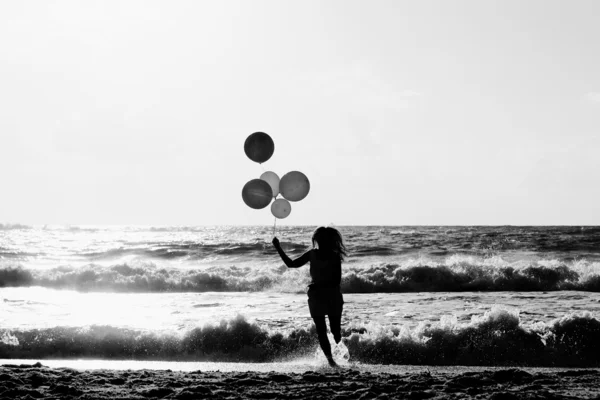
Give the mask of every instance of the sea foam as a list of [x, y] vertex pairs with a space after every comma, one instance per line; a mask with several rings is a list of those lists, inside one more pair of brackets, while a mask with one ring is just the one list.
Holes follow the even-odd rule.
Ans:
[[[373, 364], [527, 366], [568, 367], [600, 367], [600, 321], [588, 313], [568, 314], [547, 323], [522, 324], [517, 311], [500, 307], [493, 307], [482, 316], [476, 317], [467, 323], [460, 323], [450, 316], [446, 316], [435, 322], [423, 322], [414, 328], [373, 324], [343, 326], [343, 337], [352, 361]], [[198, 361], [229, 361], [264, 362], [304, 357], [319, 350], [314, 326], [280, 330], [266, 328], [239, 316], [213, 324], [208, 324], [177, 334], [154, 333], [108, 326], [66, 327], [26, 330], [0, 330], [0, 358], [83, 358]]]

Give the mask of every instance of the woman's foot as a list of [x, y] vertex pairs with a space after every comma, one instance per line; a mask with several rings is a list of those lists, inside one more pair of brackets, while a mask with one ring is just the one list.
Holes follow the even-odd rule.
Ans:
[[333, 357], [328, 357], [327, 359], [330, 366], [333, 367], [338, 367], [338, 364], [334, 361]]

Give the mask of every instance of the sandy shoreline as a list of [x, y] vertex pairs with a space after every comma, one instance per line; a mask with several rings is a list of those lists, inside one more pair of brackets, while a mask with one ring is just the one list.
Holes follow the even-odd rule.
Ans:
[[371, 372], [363, 368], [345, 367], [334, 369], [323, 367], [302, 372], [218, 371], [182, 371], [141, 369], [137, 370], [52, 368], [39, 363], [33, 364], [7, 364], [0, 366], [0, 399], [7, 399], [188, 399], [218, 398], [225, 399], [276, 399], [280, 398], [297, 399], [313, 398], [334, 399], [387, 399], [397, 398], [430, 399], [453, 398], [468, 399], [491, 398], [495, 399], [600, 398], [600, 371], [593, 369], [552, 369], [538, 370], [511, 368], [494, 369], [488, 368], [450, 369], [420, 367], [419, 371], [414, 370], [402, 373]]

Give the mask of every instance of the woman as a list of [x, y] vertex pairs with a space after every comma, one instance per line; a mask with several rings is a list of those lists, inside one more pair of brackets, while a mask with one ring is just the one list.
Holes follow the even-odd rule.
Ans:
[[313, 248], [295, 260], [291, 260], [282, 249], [278, 239], [275, 237], [272, 242], [287, 267], [292, 268], [298, 268], [310, 262], [311, 281], [308, 291], [308, 303], [311, 316], [314, 320], [320, 345], [331, 367], [337, 365], [333, 358], [329, 341], [327, 337], [327, 331], [325, 316], [329, 316], [330, 328], [336, 343], [341, 342], [341, 318], [344, 300], [341, 291], [341, 265], [347, 253], [341, 234], [337, 229], [330, 227], [318, 227], [312, 235]]

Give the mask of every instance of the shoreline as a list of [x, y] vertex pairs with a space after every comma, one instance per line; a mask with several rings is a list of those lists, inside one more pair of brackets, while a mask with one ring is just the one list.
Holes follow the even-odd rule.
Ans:
[[[70, 360], [71, 367], [58, 367], [60, 363], [66, 364], [66, 360], [0, 360], [0, 398], [21, 399], [41, 398], [64, 399], [131, 399], [262, 398], [288, 398], [292, 399], [315, 398], [332, 399], [411, 398], [426, 399], [459, 398], [463, 399], [488, 398], [508, 399], [565, 398], [577, 399], [600, 397], [600, 369], [474, 367], [404, 366], [369, 365], [355, 364], [334, 368], [315, 362], [296, 362], [259, 364], [241, 363], [184, 363], [189, 370], [169, 368], [165, 369], [148, 369], [148, 362], [119, 361], [125, 369], [111, 369], [98, 360]], [[182, 363], [168, 363], [156, 362], [155, 367], [183, 367]], [[96, 361], [96, 368], [85, 368], [86, 364], [92, 362]]]
[[[32, 367], [38, 363], [45, 367], [56, 369], [92, 370], [154, 370], [158, 371], [165, 370], [184, 372], [225, 372], [229, 373], [244, 372], [252, 372], [261, 373], [277, 371], [283, 373], [302, 373], [312, 371], [326, 371], [333, 370], [327, 365], [324, 357], [317, 358], [308, 356], [290, 360], [271, 362], [232, 362], [210, 361], [172, 361], [150, 360], [118, 360], [87, 358], [69, 359], [0, 359], [0, 367], [11, 365], [28, 366]], [[531, 366], [447, 365], [416, 365], [394, 364], [368, 364], [357, 362], [350, 362], [337, 360], [341, 369], [351, 369], [367, 373], [378, 374], [382, 373], [398, 375], [408, 373], [412, 374], [427, 373], [459, 374], [486, 370], [491, 371], [517, 369], [532, 373], [554, 373], [577, 370], [597, 371], [600, 375], [600, 367], [557, 367]]]

